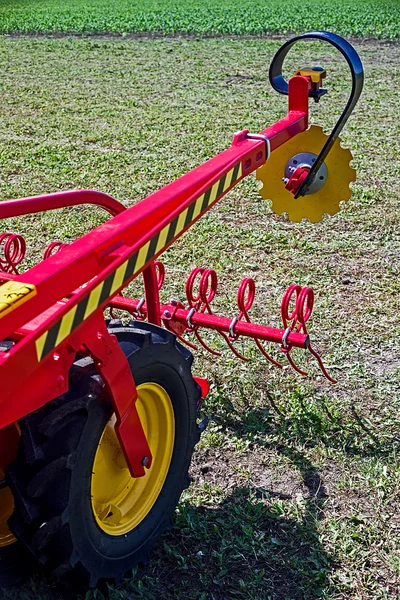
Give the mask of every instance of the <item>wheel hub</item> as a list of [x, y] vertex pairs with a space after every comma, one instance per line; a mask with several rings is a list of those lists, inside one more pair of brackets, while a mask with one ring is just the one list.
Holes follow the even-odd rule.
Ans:
[[109, 535], [117, 536], [126, 534], [134, 529], [148, 514], [158, 498], [168, 473], [175, 441], [175, 424], [173, 407], [169, 396], [165, 389], [158, 384], [148, 382], [137, 387], [138, 397], [136, 404], [139, 415], [153, 458], [153, 465], [141, 478], [132, 478], [115, 431], [115, 414], [109, 421], [100, 440], [94, 462], [91, 489], [93, 514], [99, 527]]

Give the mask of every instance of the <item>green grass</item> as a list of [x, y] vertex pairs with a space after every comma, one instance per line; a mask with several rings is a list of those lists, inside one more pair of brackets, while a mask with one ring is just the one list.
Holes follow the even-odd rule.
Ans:
[[184, 0], [143, 0], [136, 2], [129, 0], [117, 0], [113, 2], [102, 0], [3, 0], [0, 4], [0, 32], [9, 33], [89, 33], [113, 33], [212, 34], [234, 35], [296, 32], [317, 29], [329, 30], [346, 36], [369, 37], [388, 39], [398, 39], [400, 32], [400, 4], [393, 0], [327, 0], [323, 2], [316, 0], [218, 0], [195, 0], [191, 3]]
[[[399, 114], [399, 92], [393, 83], [398, 75], [400, 48], [369, 44], [357, 44], [366, 69], [366, 86], [362, 98], [342, 137], [353, 150], [358, 176], [352, 199], [337, 216], [316, 225], [291, 223], [271, 213], [268, 203], [260, 199], [254, 175], [245, 180], [165, 254], [167, 277], [163, 298], [183, 299], [184, 278], [196, 264], [216, 268], [221, 277], [218, 310], [233, 317], [235, 287], [246, 274], [255, 277], [259, 291], [253, 312], [256, 321], [278, 325], [278, 303], [287, 283], [311, 284], [317, 293], [311, 335], [339, 383], [330, 386], [304, 355], [298, 361], [310, 367], [311, 379], [269, 367], [249, 344], [244, 350], [253, 360], [241, 364], [227, 351], [219, 361], [197, 352], [194, 371], [213, 382], [204, 410], [213, 418], [193, 457], [193, 482], [176, 511], [176, 530], [163, 536], [153, 552], [149, 566], [141, 567], [119, 590], [109, 589], [109, 600], [159, 599], [174, 600], [272, 599], [395, 600], [400, 596], [399, 500], [400, 494], [400, 374], [399, 311], [400, 307]], [[233, 133], [245, 127], [257, 132], [284, 115], [286, 99], [275, 94], [267, 83], [267, 64], [281, 42], [264, 40], [152, 40], [6, 38], [0, 39], [0, 60], [3, 65], [0, 112], [0, 197], [6, 199], [77, 187], [101, 189], [130, 205], [230, 145]], [[93, 208], [83, 208], [12, 220], [6, 228], [24, 233], [29, 243], [27, 266], [39, 258], [44, 247], [55, 238], [68, 242], [103, 220]], [[328, 69], [329, 95], [312, 108], [312, 120], [329, 130], [347, 98], [349, 80], [339, 56], [322, 46], [311, 45], [292, 58], [291, 68], [317, 60]], [[20, 588], [4, 592], [6, 600], [81, 600], [77, 593], [38, 576]]]

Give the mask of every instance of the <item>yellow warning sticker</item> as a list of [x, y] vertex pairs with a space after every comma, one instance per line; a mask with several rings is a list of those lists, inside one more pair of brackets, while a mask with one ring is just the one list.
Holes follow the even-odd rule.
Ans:
[[36, 287], [32, 284], [24, 283], [17, 281], [9, 281], [0, 286], [0, 318], [9, 312], [13, 310], [22, 304], [31, 297], [35, 296], [37, 292]]

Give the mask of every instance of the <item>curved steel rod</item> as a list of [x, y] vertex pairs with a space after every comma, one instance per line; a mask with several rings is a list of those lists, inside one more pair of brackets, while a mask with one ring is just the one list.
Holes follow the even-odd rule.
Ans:
[[294, 44], [299, 41], [309, 39], [315, 39], [325, 41], [329, 43], [339, 50], [346, 60], [349, 66], [352, 78], [352, 89], [347, 103], [342, 113], [317, 158], [311, 168], [307, 177], [297, 191], [294, 197], [297, 198], [307, 192], [315, 176], [340, 133], [354, 108], [362, 92], [364, 79], [364, 72], [362, 63], [358, 54], [351, 44], [337, 34], [321, 31], [314, 31], [296, 36], [284, 44], [277, 52], [272, 60], [269, 71], [269, 79], [272, 86], [277, 92], [288, 95], [288, 83], [284, 78], [282, 74], [283, 63], [286, 56]]
[[0, 219], [4, 219], [23, 215], [30, 214], [85, 204], [91, 204], [99, 206], [114, 216], [126, 210], [124, 205], [107, 194], [93, 190], [72, 190], [70, 191], [53, 193], [30, 197], [22, 198], [15, 200], [7, 200], [0, 202]]

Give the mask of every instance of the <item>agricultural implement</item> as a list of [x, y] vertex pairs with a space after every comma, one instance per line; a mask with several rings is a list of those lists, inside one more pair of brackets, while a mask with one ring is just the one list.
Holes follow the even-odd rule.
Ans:
[[[159, 292], [164, 280], [164, 268], [158, 257], [178, 238], [245, 177], [255, 171], [262, 184], [261, 195], [272, 200], [273, 211], [296, 221], [307, 218], [314, 222], [339, 210], [339, 203], [350, 198], [349, 183], [355, 179], [355, 171], [350, 167], [351, 153], [341, 147], [338, 136], [361, 94], [364, 70], [353, 46], [335, 34], [313, 32], [295, 37], [280, 48], [270, 65], [270, 82], [275, 90], [288, 96], [288, 114], [256, 135], [246, 130], [236, 133], [230, 148], [128, 209], [104, 193], [82, 190], [0, 202], [0, 219], [90, 203], [105, 209], [113, 218], [69, 245], [53, 241], [39, 264], [20, 273], [27, 246], [22, 235], [5, 232], [0, 238], [2, 253], [0, 260], [0, 566], [3, 572], [12, 569], [11, 560], [26, 551], [57, 577], [72, 573], [92, 587], [101, 579], [119, 580], [134, 565], [147, 560], [151, 548], [170, 522], [183, 489], [189, 484], [188, 470], [192, 453], [207, 420], [198, 418], [200, 403], [208, 392], [208, 381], [191, 373], [192, 355], [190, 350], [200, 345], [214, 354], [219, 354], [204, 337], [204, 330], [216, 331], [237, 357], [243, 358], [236, 340], [250, 337], [269, 362], [281, 368], [282, 363], [267, 345], [276, 345], [281, 355], [298, 373], [307, 374], [294, 360], [291, 349], [299, 348], [312, 354], [326, 377], [334, 382], [311, 343], [306, 325], [314, 307], [313, 289], [291, 284], [283, 295], [281, 309], [282, 325], [280, 329], [254, 323], [248, 315], [255, 296], [255, 282], [247, 276], [238, 287], [236, 316], [215, 315], [211, 306], [217, 290], [217, 273], [211, 268], [195, 267], [186, 281], [186, 303], [172, 300], [162, 305]], [[327, 91], [321, 86], [326, 74], [321, 67], [302, 68], [287, 82], [282, 75], [283, 60], [296, 41], [309, 39], [327, 41], [342, 53], [351, 71], [352, 88], [347, 105], [329, 137], [308, 122], [308, 98], [318, 101]], [[127, 286], [141, 274], [143, 279], [144, 297], [135, 299], [127, 295]], [[115, 311], [123, 311], [127, 320], [114, 319]]]

